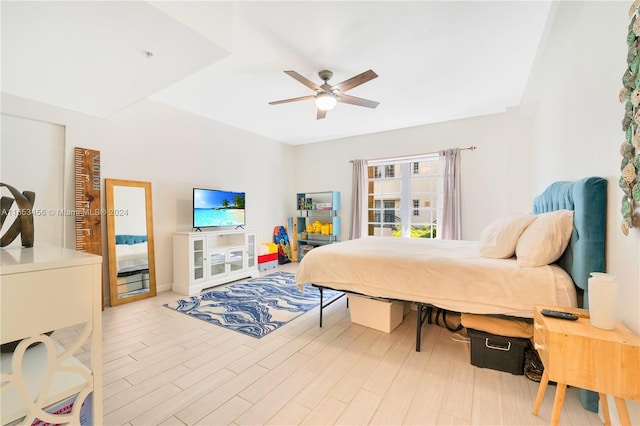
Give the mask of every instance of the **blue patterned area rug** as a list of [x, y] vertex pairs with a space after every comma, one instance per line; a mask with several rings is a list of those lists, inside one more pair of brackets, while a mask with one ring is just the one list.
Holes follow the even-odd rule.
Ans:
[[[320, 305], [320, 295], [319, 290], [309, 284], [305, 284], [305, 291], [301, 292], [296, 285], [293, 273], [283, 272], [276, 272], [266, 276], [228, 285], [164, 305], [167, 307], [191, 316], [256, 338], [260, 338], [275, 330], [304, 313]], [[323, 299], [325, 303], [341, 294], [337, 291], [325, 290]]]

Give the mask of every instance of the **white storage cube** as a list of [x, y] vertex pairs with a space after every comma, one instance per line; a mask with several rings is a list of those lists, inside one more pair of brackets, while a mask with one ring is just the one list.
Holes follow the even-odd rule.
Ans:
[[388, 333], [392, 331], [402, 322], [405, 311], [405, 303], [401, 302], [372, 299], [354, 295], [348, 295], [349, 307], [351, 319], [352, 322], [382, 331]]

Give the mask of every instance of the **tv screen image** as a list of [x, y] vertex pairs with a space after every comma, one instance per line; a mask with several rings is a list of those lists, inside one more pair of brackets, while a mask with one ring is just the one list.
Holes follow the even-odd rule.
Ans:
[[193, 228], [212, 227], [222, 227], [245, 226], [245, 193], [209, 189], [193, 188]]

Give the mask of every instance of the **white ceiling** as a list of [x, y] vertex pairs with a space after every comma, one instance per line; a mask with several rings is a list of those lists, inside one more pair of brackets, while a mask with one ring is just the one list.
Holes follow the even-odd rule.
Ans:
[[[223, 123], [293, 145], [419, 125], [504, 111], [508, 107], [519, 104], [551, 5], [543, 1], [406, 1], [280, 1], [174, 1], [104, 1], [64, 2], [2, 1], [2, 92], [105, 118], [142, 99], [150, 99]], [[317, 73], [324, 68], [333, 72], [332, 85], [372, 68], [379, 77], [351, 90], [347, 94], [381, 102], [376, 110], [340, 103], [322, 120], [317, 120], [313, 100], [269, 106], [270, 101], [309, 95], [314, 92], [283, 72], [292, 69], [318, 84], [322, 83]], [[144, 52], [154, 53], [149, 59]]]

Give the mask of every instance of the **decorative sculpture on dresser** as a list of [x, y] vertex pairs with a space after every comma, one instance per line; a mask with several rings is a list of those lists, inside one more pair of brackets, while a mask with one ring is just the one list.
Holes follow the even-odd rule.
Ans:
[[15, 188], [7, 184], [0, 182], [0, 187], [5, 187], [10, 191], [14, 198], [2, 196], [0, 202], [1, 209], [0, 228], [2, 227], [13, 203], [15, 198], [18, 209], [18, 216], [5, 233], [0, 239], [0, 247], [4, 247], [10, 244], [20, 234], [22, 246], [27, 248], [33, 247], [34, 241], [33, 207], [35, 200], [35, 192], [29, 191], [24, 191], [21, 193]]

